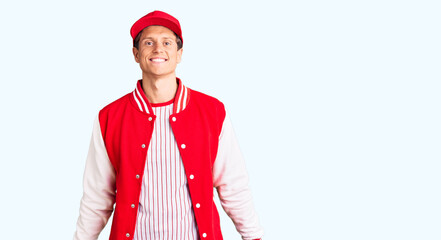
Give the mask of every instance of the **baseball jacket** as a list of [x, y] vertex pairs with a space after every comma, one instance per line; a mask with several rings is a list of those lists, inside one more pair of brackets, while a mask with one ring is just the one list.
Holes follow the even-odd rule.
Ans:
[[[219, 216], [213, 198], [213, 186], [217, 190], [222, 207], [234, 223], [237, 230], [244, 240], [258, 239], [262, 237], [263, 232], [254, 209], [244, 161], [240, 152], [232, 126], [223, 104], [214, 98], [188, 88], [178, 79], [178, 89], [174, 101], [174, 110], [169, 119], [180, 153], [187, 178], [192, 204], [199, 207], [193, 209], [200, 239], [215, 240], [222, 240]], [[80, 208], [80, 215], [77, 222], [77, 229], [74, 236], [74, 240], [95, 240], [106, 224], [109, 217], [115, 211], [109, 240], [129, 240], [133, 238], [136, 224], [137, 213], [147, 151], [154, 126], [155, 118], [150, 104], [142, 89], [140, 79], [134, 91], [113, 102], [102, 109], [96, 118], [84, 174], [83, 185], [84, 190]]]

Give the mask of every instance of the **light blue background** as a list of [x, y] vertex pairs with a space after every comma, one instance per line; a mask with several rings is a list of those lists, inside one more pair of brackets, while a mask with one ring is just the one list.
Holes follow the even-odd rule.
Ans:
[[[183, 60], [176, 71], [187, 86], [217, 97], [225, 103], [230, 113], [247, 165], [256, 208], [266, 232], [265, 239], [340, 240], [441, 239], [441, 173], [441, 113], [441, 46], [441, 6], [439, 1], [322, 1], [160, 1], [36, 1], [25, 0], [0, 2], [1, 52], [0, 90], [1, 120], [0, 215], [1, 239], [71, 239], [75, 228], [82, 191], [82, 176], [94, 118], [102, 107], [132, 90], [141, 73], [132, 56], [129, 30], [134, 21], [152, 10], [162, 10], [178, 17], [183, 28], [184, 48]], [[223, 213], [222, 224], [225, 240], [240, 239], [229, 219]], [[109, 223], [99, 239], [108, 239]]]

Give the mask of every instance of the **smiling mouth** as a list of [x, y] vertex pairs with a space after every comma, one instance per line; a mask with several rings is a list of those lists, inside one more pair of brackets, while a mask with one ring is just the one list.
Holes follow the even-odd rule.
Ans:
[[160, 58], [152, 58], [148, 60], [150, 60], [150, 61], [159, 63], [164, 62], [168, 61], [166, 60], [168, 59]]

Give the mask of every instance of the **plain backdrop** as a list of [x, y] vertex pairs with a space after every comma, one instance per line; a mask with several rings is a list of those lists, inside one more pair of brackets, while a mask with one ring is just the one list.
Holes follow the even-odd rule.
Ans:
[[[323, 0], [295, 1], [127, 1], [79, 0], [73, 1], [23, 0], [0, 2], [0, 78], [1, 82], [0, 95], [0, 239], [71, 239], [74, 233], [82, 191], [82, 177], [94, 119], [101, 108], [134, 89], [136, 81], [141, 77], [141, 71], [133, 59], [129, 29], [136, 20], [153, 10], [165, 11], [179, 18], [183, 29], [184, 47], [183, 59], [176, 72], [187, 86], [218, 98], [227, 106], [246, 161], [256, 208], [265, 231], [265, 239], [322, 240], [332, 239], [339, 240], [441, 239], [441, 125], [441, 31], [441, 5], [440, 1], [414, 0], [327, 1]], [[220, 209], [225, 240], [241, 239], [230, 219]], [[110, 223], [98, 239], [108, 239]]]

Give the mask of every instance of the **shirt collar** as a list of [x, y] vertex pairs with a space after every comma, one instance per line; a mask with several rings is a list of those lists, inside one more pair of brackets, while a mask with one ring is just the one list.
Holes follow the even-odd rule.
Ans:
[[[179, 78], [175, 78], [177, 79], [178, 87], [174, 100], [173, 113], [174, 114], [178, 113], [184, 110], [188, 105], [190, 97], [190, 89], [183, 85], [181, 80]], [[152, 108], [150, 103], [145, 95], [144, 91], [143, 91], [141, 83], [142, 83], [142, 80], [139, 80], [136, 85], [135, 89], [132, 93], [132, 97], [133, 97], [140, 111], [149, 114], [153, 114]]]

